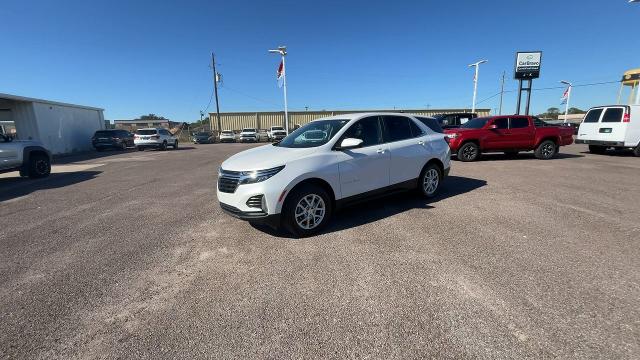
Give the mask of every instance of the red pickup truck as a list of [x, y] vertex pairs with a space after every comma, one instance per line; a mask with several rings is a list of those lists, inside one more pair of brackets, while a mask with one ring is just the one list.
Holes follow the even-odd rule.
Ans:
[[449, 144], [453, 154], [457, 154], [457, 158], [462, 161], [472, 161], [477, 160], [482, 152], [502, 152], [513, 157], [520, 151], [534, 151], [536, 159], [550, 159], [556, 155], [560, 146], [573, 144], [573, 130], [569, 127], [550, 125], [535, 117], [518, 115], [509, 116], [499, 116], [476, 118], [468, 121], [459, 128], [445, 130], [445, 134], [449, 139]]

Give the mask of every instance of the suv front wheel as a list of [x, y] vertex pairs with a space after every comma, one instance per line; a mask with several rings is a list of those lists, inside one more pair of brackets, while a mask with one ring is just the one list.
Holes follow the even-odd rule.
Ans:
[[308, 184], [294, 189], [289, 195], [284, 205], [283, 214], [284, 216], [283, 221], [285, 228], [295, 235], [301, 237], [306, 237], [318, 233], [328, 222], [332, 213], [332, 205], [330, 197], [325, 190], [320, 187]]

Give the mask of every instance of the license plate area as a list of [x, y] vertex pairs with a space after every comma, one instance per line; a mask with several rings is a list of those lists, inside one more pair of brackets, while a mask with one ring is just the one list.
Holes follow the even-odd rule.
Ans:
[[607, 133], [607, 134], [612, 132], [612, 128], [600, 128], [599, 131], [599, 133]]

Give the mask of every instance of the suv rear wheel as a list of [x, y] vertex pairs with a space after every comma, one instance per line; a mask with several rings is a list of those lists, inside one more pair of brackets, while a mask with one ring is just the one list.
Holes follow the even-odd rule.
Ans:
[[554, 157], [557, 153], [557, 146], [552, 140], [546, 140], [541, 143], [538, 146], [535, 150], [534, 154], [536, 158], [544, 160], [550, 159]]
[[636, 157], [640, 157], [640, 144], [639, 144], [633, 149], [633, 153]]
[[325, 190], [318, 186], [308, 184], [294, 189], [289, 195], [284, 205], [283, 214], [284, 216], [283, 221], [285, 228], [295, 235], [301, 237], [306, 237], [318, 233], [328, 222], [331, 216], [332, 210], [332, 205], [330, 197]]
[[178, 149], [178, 140], [175, 140], [173, 147], [174, 150]]
[[428, 164], [423, 170], [420, 177], [419, 182], [419, 190], [425, 197], [430, 198], [436, 196], [441, 183], [442, 177], [442, 172], [438, 165], [432, 164]]
[[479, 158], [480, 152], [478, 145], [472, 142], [467, 142], [460, 147], [457, 153], [458, 159], [464, 162], [468, 162], [477, 160]]
[[28, 173], [29, 178], [41, 178], [46, 177], [50, 174], [51, 168], [49, 157], [45, 155], [41, 154], [34, 154], [29, 158]]
[[163, 151], [167, 150], [167, 144], [166, 140], [164, 141], [163, 142], [160, 147], [160, 150]]

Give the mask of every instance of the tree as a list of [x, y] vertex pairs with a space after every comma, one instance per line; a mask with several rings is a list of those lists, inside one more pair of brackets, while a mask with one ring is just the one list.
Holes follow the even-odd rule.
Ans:
[[135, 120], [167, 120], [165, 117], [161, 116], [157, 116], [156, 114], [150, 113], [150, 114], [141, 116], [137, 119]]
[[587, 112], [578, 108], [572, 107], [568, 109], [568, 114], [584, 114]]

